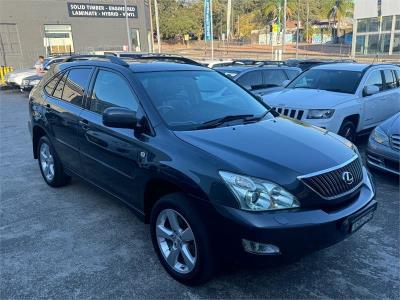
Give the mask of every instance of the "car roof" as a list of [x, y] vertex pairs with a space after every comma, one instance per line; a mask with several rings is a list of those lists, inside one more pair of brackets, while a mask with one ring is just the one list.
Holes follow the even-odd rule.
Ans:
[[189, 64], [173, 62], [147, 60], [145, 61], [141, 61], [129, 62], [128, 60], [129, 65], [129, 69], [135, 73], [146, 72], [150, 72], [171, 71], [192, 71], [196, 70], [201, 71], [213, 71], [209, 68], [204, 66]]
[[356, 71], [364, 71], [367, 67], [371, 66], [369, 64], [353, 63], [330, 63], [328, 64], [324, 64], [313, 67], [312, 69], [318, 69], [333, 70], [337, 70]]
[[267, 70], [265, 69], [272, 70], [278, 70], [283, 69], [296, 70], [301, 71], [301, 69], [296, 67], [285, 66], [269, 65], [252, 66], [246, 65], [248, 66], [244, 66], [240, 65], [242, 66], [232, 66], [220, 67], [214, 68], [215, 70], [225, 72], [234, 72], [241, 73], [246, 71], [257, 70]]

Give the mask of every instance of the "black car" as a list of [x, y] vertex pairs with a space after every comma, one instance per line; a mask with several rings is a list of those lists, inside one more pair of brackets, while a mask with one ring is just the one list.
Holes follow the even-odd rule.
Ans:
[[21, 91], [29, 91], [33, 89], [36, 85], [38, 85], [43, 76], [39, 75], [34, 75], [26, 77], [22, 80], [22, 83], [20, 87]]
[[73, 58], [52, 68], [30, 95], [29, 106], [30, 117], [29, 126], [32, 135], [33, 155], [38, 160], [40, 171], [46, 183], [53, 187], [65, 186], [73, 175], [126, 203], [145, 222], [149, 223], [154, 248], [162, 264], [171, 276], [186, 284], [194, 284], [210, 278], [217, 266], [234, 259], [263, 261], [297, 257], [311, 251], [336, 243], [352, 234], [372, 218], [377, 205], [374, 199], [374, 188], [369, 174], [362, 164], [357, 148], [350, 142], [332, 133], [279, 115], [238, 84], [212, 69], [186, 63], [147, 60], [128, 63], [116, 57], [99, 57], [99, 60], [77, 61]]
[[301, 69], [294, 67], [271, 65], [253, 67], [249, 66], [238, 66], [216, 67], [214, 69], [230, 77], [248, 90], [255, 94], [260, 96], [283, 89], [286, 82], [288, 82], [301, 73]]

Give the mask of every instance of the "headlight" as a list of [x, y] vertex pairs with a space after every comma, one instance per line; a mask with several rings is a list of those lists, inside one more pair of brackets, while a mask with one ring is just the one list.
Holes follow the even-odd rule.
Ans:
[[38, 79], [30, 81], [30, 85], [35, 86], [38, 84], [39, 84], [40, 80], [41, 79]]
[[389, 139], [385, 132], [381, 129], [377, 127], [378, 128], [375, 128], [371, 134], [371, 138], [376, 142], [383, 145], [389, 145]]
[[328, 119], [333, 116], [335, 110], [331, 109], [312, 109], [308, 111], [307, 119]]
[[253, 211], [262, 211], [284, 209], [301, 207], [296, 197], [291, 194], [280, 186], [266, 180], [259, 179], [223, 171], [218, 172], [229, 188], [234, 194], [240, 205], [241, 209]]

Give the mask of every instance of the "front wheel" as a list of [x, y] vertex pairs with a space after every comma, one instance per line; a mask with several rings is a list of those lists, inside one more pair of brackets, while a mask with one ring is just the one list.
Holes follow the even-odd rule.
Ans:
[[356, 139], [356, 127], [353, 122], [349, 120], [345, 120], [342, 124], [339, 130], [338, 134], [342, 136], [352, 142], [354, 142]]
[[41, 173], [44, 179], [47, 184], [53, 187], [58, 187], [63, 186], [69, 183], [70, 177], [65, 174], [61, 163], [51, 143], [47, 137], [43, 135], [40, 139], [38, 143], [38, 161]]
[[201, 283], [211, 278], [214, 270], [214, 257], [212, 253], [211, 246], [205, 225], [201, 221], [197, 213], [190, 204], [188, 200], [181, 194], [177, 193], [162, 197], [155, 205], [152, 211], [150, 223], [151, 233], [153, 245], [162, 265], [173, 278], [187, 285], [192, 285]]

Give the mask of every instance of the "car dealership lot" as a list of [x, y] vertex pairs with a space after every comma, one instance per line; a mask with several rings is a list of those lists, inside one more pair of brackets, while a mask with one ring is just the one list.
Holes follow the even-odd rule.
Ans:
[[[1, 255], [1, 298], [35, 298], [39, 297], [66, 298], [115, 298], [119, 297], [162, 298], [261, 298], [302, 298], [317, 297], [374, 298], [378, 297], [393, 298], [399, 294], [400, 267], [399, 215], [399, 187], [398, 178], [384, 173], [374, 173], [377, 186], [377, 198], [379, 205], [375, 218], [352, 237], [332, 247], [310, 255], [293, 264], [274, 268], [243, 269], [239, 268], [224, 272], [206, 285], [189, 288], [178, 283], [168, 276], [160, 264], [152, 248], [148, 225], [142, 224], [127, 207], [93, 188], [74, 179], [70, 186], [59, 189], [53, 189], [45, 185], [36, 162], [32, 159], [31, 144], [27, 127], [27, 96], [16, 91], [0, 91], [1, 159], [1, 217], [0, 221]], [[364, 137], [360, 143], [360, 150], [364, 150], [366, 142]]]

